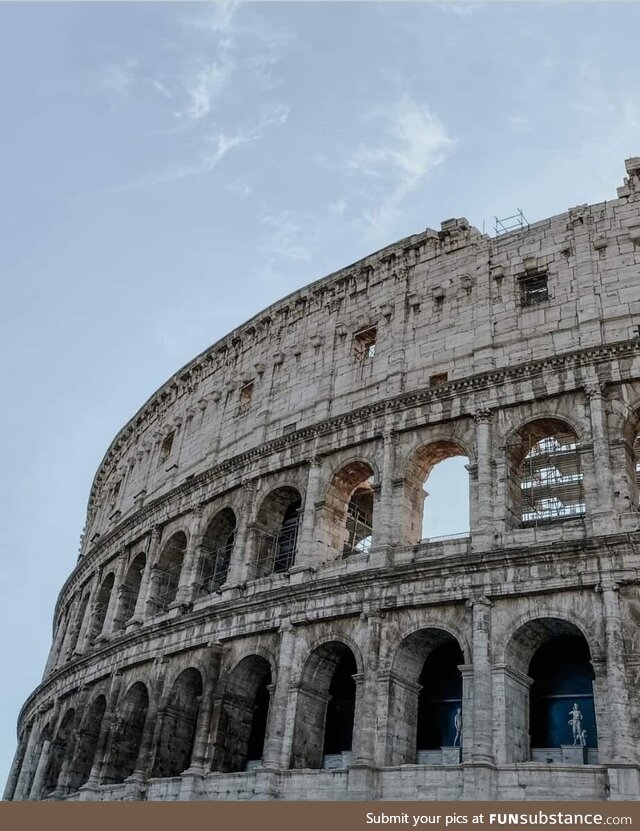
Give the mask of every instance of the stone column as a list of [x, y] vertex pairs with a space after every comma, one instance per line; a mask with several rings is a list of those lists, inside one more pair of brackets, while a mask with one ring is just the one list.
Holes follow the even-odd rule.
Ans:
[[393, 527], [393, 485], [397, 439], [397, 432], [391, 428], [386, 428], [383, 433], [383, 460], [380, 487], [380, 499], [377, 512], [373, 518], [372, 544], [375, 549], [383, 548], [392, 544], [394, 534]]
[[83, 732], [86, 727], [85, 721], [86, 715], [85, 708], [89, 693], [89, 687], [85, 685], [82, 689], [75, 705], [75, 709], [78, 720], [78, 729], [72, 731], [68, 738], [65, 750], [65, 757], [62, 763], [56, 787], [52, 795], [53, 799], [58, 799], [71, 792], [70, 781], [73, 770], [77, 764], [79, 751], [81, 749]]
[[190, 533], [188, 544], [184, 556], [174, 605], [180, 605], [189, 606], [193, 602], [195, 590], [195, 584], [197, 577], [197, 568], [201, 550], [200, 546], [202, 533], [203, 513], [204, 505], [200, 504], [193, 510], [194, 520]]
[[33, 781], [28, 797], [29, 800], [39, 800], [42, 787], [49, 760], [52, 740], [44, 740], [41, 747]]
[[69, 627], [69, 622], [71, 606], [65, 612], [63, 611], [59, 620], [58, 625], [53, 638], [52, 644], [43, 675], [43, 679], [47, 677], [56, 667], [61, 652], [61, 648]]
[[124, 580], [125, 569], [127, 564], [127, 554], [125, 550], [121, 549], [118, 554], [118, 561], [114, 575], [114, 583], [110, 595], [106, 614], [101, 633], [98, 635], [102, 639], [108, 639], [114, 634], [114, 624], [120, 600], [119, 592]]
[[492, 415], [489, 409], [479, 409], [474, 416], [476, 427], [476, 437], [477, 471], [475, 500], [476, 510], [475, 518], [477, 525], [471, 528], [475, 546], [485, 547], [491, 544], [494, 524], [492, 490], [491, 449], [491, 425]]
[[493, 763], [492, 742], [493, 709], [492, 698], [492, 677], [490, 655], [490, 616], [491, 603], [485, 596], [468, 601], [472, 609], [473, 629], [472, 657], [473, 663], [473, 733], [470, 761], [477, 762]]
[[348, 794], [350, 799], [363, 800], [374, 799], [379, 796], [378, 789], [377, 753], [378, 735], [376, 715], [377, 707], [378, 675], [381, 620], [379, 612], [371, 612], [361, 617], [366, 623], [367, 629], [364, 672], [360, 677], [354, 676], [356, 683], [356, 707], [354, 715], [354, 728], [352, 757], [348, 779]]
[[217, 643], [211, 645], [207, 651], [209, 667], [203, 690], [196, 728], [190, 770], [203, 773], [209, 760], [210, 730], [215, 693], [219, 678], [223, 644]]
[[36, 718], [31, 729], [22, 765], [15, 788], [13, 796], [13, 801], [22, 801], [28, 799], [31, 785], [31, 776], [37, 764], [39, 756], [39, 751], [38, 744], [42, 725], [40, 720]]
[[314, 568], [317, 563], [317, 547], [315, 539], [316, 505], [319, 499], [322, 468], [322, 461], [317, 457], [312, 457], [306, 461], [309, 467], [304, 509], [298, 540], [295, 565], [291, 571]]
[[154, 764], [160, 730], [168, 703], [163, 694], [164, 684], [168, 663], [166, 657], [156, 658], [156, 674], [149, 693], [149, 704], [146, 717], [135, 770], [126, 782], [143, 783], [150, 775]]
[[157, 558], [161, 539], [162, 529], [161, 525], [155, 525], [151, 533], [146, 558], [145, 567], [142, 575], [140, 587], [134, 613], [128, 622], [127, 629], [141, 625], [152, 616], [153, 610], [150, 609], [155, 587], [152, 577], [152, 570]]
[[613, 761], [625, 763], [640, 761], [637, 750], [637, 740], [633, 733], [633, 722], [631, 718], [631, 711], [625, 665], [626, 661], [623, 638], [618, 586], [612, 582], [605, 582], [601, 586], [604, 616], [608, 699], [607, 703], [611, 728], [612, 751]]
[[289, 767], [295, 712], [290, 712], [290, 703], [293, 697], [289, 694], [296, 655], [297, 634], [290, 620], [284, 620], [280, 628], [280, 642], [276, 683], [271, 699], [263, 755], [263, 767], [275, 770], [285, 770]]
[[211, 727], [215, 694], [219, 678], [221, 658], [223, 646], [219, 643], [210, 645], [207, 651], [208, 661], [208, 668], [204, 683], [198, 715], [191, 758], [189, 767], [182, 775], [182, 781], [180, 791], [180, 800], [191, 800], [201, 797], [200, 789], [203, 778], [206, 774], [211, 763], [209, 750], [210, 744]]
[[16, 750], [3, 796], [3, 801], [11, 801], [17, 793], [17, 786], [21, 772], [26, 763], [30, 749], [32, 749], [32, 744], [33, 724], [29, 727], [25, 727]]
[[69, 616], [58, 658], [56, 662], [56, 667], [66, 663], [71, 656], [71, 643], [74, 638], [74, 633], [78, 631], [82, 623], [76, 620], [82, 598], [80, 590], [77, 590], [76, 595], [73, 600], [69, 609]]
[[251, 564], [249, 559], [256, 553], [248, 550], [249, 531], [251, 526], [255, 501], [258, 489], [255, 482], [247, 482], [243, 487], [242, 513], [239, 518], [237, 533], [226, 583], [224, 588], [230, 589], [245, 582], [249, 577]]
[[376, 743], [377, 739], [376, 720], [375, 716], [377, 707], [376, 703], [378, 682], [377, 676], [379, 661], [381, 619], [379, 612], [371, 612], [362, 616], [367, 629], [366, 636], [365, 666], [354, 720], [353, 765], [374, 765], [376, 761]]
[[604, 385], [596, 382], [586, 384], [584, 389], [589, 401], [590, 416], [593, 446], [593, 454], [596, 473], [596, 482], [597, 504], [592, 506], [592, 515], [598, 519], [598, 531], [609, 533], [616, 530], [613, 520], [613, 479], [607, 429], [604, 395]]
[[122, 675], [120, 671], [116, 671], [112, 677], [109, 691], [107, 697], [107, 701], [95, 750], [93, 763], [88, 780], [81, 788], [81, 792], [87, 792], [86, 797], [81, 795], [81, 799], [90, 798], [90, 794], [103, 782], [106, 774], [110, 753], [113, 734], [112, 726], [117, 710], [117, 705], [122, 684]]

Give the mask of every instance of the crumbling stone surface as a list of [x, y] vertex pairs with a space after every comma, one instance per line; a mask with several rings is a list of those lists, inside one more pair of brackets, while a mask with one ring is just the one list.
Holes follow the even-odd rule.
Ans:
[[[62, 588], [55, 613], [53, 643], [42, 682], [25, 703], [19, 718], [18, 745], [5, 799], [456, 799], [637, 798], [640, 793], [640, 520], [637, 476], [640, 418], [640, 160], [631, 159], [617, 200], [576, 209], [492, 239], [459, 218], [406, 238], [275, 303], [179, 370], [143, 407], [113, 440], [93, 482], [78, 564]], [[560, 748], [549, 748], [546, 761], [531, 744], [531, 659], [554, 637], [588, 645], [597, 735], [581, 764], [563, 764]], [[462, 654], [460, 706], [463, 714], [461, 751], [417, 747], [422, 669], [433, 651], [448, 645], [449, 654]], [[467, 537], [422, 540], [423, 485], [435, 464], [455, 454], [468, 457], [471, 530]]]

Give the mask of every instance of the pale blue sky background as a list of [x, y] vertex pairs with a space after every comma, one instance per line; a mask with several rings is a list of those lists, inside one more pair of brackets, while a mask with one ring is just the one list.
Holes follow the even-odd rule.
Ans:
[[183, 363], [264, 306], [292, 290], [397, 239], [453, 216], [466, 216], [477, 226], [522, 207], [531, 222], [578, 204], [612, 198], [624, 175], [623, 159], [640, 153], [640, 57], [637, 47], [640, 7], [631, 3], [420, 4], [416, 3], [96, 4], [0, 3], [0, 327], [3, 391], [0, 413], [3, 441], [0, 510], [2, 550], [0, 621], [4, 673], [0, 705], [0, 780], [4, 781], [14, 749], [16, 713], [39, 679], [50, 643], [52, 611], [59, 588], [74, 564], [91, 478], [112, 437], [153, 391]]

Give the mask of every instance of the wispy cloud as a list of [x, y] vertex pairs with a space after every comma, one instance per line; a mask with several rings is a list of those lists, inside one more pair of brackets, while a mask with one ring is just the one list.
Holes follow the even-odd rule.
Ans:
[[265, 247], [268, 258], [272, 261], [284, 259], [306, 262], [311, 261], [311, 255], [308, 248], [298, 240], [302, 228], [296, 222], [289, 211], [284, 211], [264, 216], [262, 222], [272, 231]]
[[[383, 205], [364, 215], [374, 236], [389, 233], [397, 217], [398, 210], [408, 195], [420, 187], [433, 169], [444, 162], [453, 149], [455, 142], [439, 119], [425, 106], [421, 106], [405, 94], [401, 99], [371, 114], [368, 120], [382, 124], [383, 140], [373, 143], [363, 143], [351, 156], [348, 162], [348, 169], [377, 181], [376, 201]], [[379, 199], [383, 190], [385, 199]]]
[[288, 117], [289, 109], [283, 105], [263, 106], [256, 119], [243, 128], [238, 129], [233, 133], [215, 131], [201, 137], [201, 148], [196, 160], [185, 163], [173, 163], [160, 170], [109, 189], [113, 192], [135, 190], [155, 186], [209, 173], [215, 169], [225, 156], [232, 150], [246, 144], [260, 140], [265, 130], [274, 125], [284, 124]]
[[214, 62], [198, 70], [193, 77], [188, 80], [186, 91], [188, 102], [186, 110], [186, 114], [189, 118], [198, 120], [210, 114], [215, 101], [221, 94], [233, 71], [233, 65], [230, 61], [226, 60], [222, 62]]
[[103, 66], [100, 75], [100, 87], [110, 95], [122, 99], [130, 98], [132, 86], [136, 78], [135, 73], [137, 62], [135, 59], [130, 59], [123, 63], [110, 63]]

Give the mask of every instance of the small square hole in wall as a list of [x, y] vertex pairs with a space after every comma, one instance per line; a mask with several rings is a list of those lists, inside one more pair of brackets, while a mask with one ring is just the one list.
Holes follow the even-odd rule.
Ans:
[[377, 327], [373, 326], [366, 329], [362, 330], [354, 335], [353, 344], [353, 355], [356, 362], [360, 363], [374, 358], [376, 350]]
[[252, 401], [254, 386], [253, 382], [248, 382], [240, 390], [238, 412], [240, 414], [246, 413], [250, 409]]
[[296, 423], [292, 423], [285, 425], [282, 430], [282, 435], [285, 436], [295, 432], [296, 428]]
[[446, 384], [448, 381], [448, 373], [446, 372], [431, 375], [429, 380], [430, 384], [430, 387], [435, 387]]
[[170, 456], [173, 445], [175, 435], [175, 431], [172, 431], [164, 437], [161, 445], [160, 452], [160, 462], [164, 462]]

